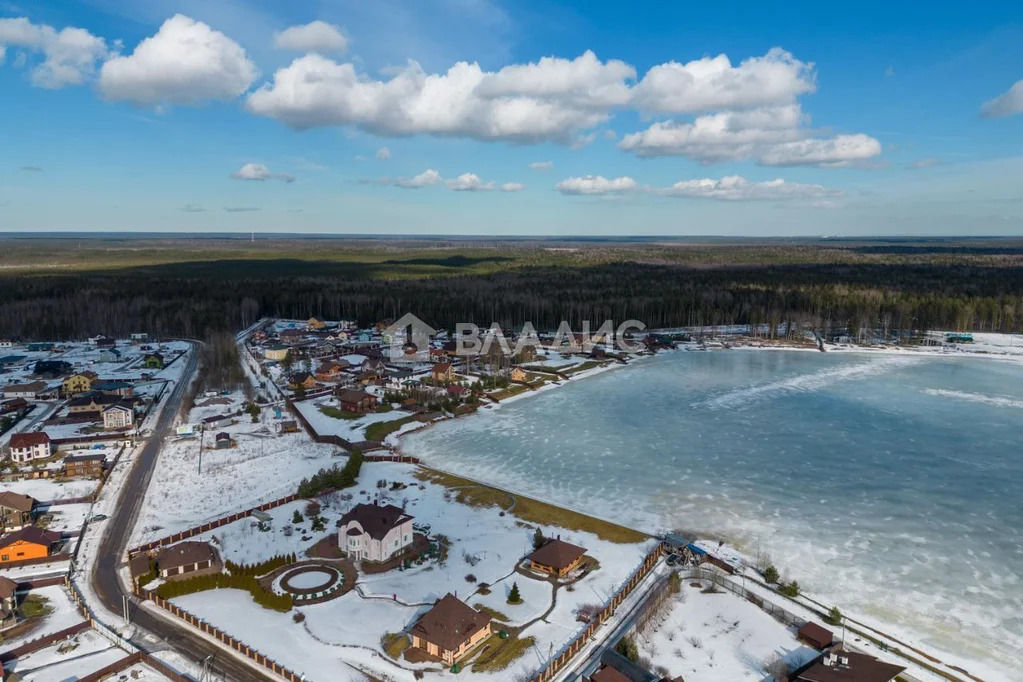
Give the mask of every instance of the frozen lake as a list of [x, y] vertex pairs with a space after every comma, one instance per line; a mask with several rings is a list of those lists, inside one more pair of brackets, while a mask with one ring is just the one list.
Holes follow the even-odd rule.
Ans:
[[650, 529], [675, 528], [724, 536], [753, 554], [762, 551], [789, 577], [852, 614], [933, 647], [986, 679], [1011, 679], [1023, 647], [1023, 365], [986, 359], [773, 351], [679, 352], [643, 359], [633, 364], [407, 436], [402, 450], [425, 457], [430, 464], [591, 513]]

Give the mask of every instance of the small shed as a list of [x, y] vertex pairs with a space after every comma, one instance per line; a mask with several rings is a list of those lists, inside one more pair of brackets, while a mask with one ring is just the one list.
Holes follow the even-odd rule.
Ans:
[[233, 442], [230, 435], [226, 432], [221, 432], [216, 434], [215, 439], [215, 445], [217, 449], [227, 448], [232, 446]]
[[797, 630], [797, 639], [818, 650], [822, 650], [832, 645], [833, 641], [833, 633], [827, 629], [813, 622], [808, 621]]

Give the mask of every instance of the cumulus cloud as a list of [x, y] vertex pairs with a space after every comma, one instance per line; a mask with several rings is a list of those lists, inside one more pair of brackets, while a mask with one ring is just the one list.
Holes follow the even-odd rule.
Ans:
[[532, 170], [539, 172], [542, 172], [550, 170], [554, 168], [554, 161], [541, 161], [537, 162], [530, 163], [528, 167]]
[[626, 104], [629, 94], [624, 79], [634, 74], [633, 68], [619, 61], [600, 62], [591, 51], [573, 60], [547, 57], [533, 64], [508, 66], [496, 72], [485, 72], [477, 63], [458, 62], [442, 74], [428, 74], [413, 60], [387, 80], [378, 80], [358, 73], [352, 63], [341, 64], [317, 54], [304, 55], [276, 72], [273, 80], [248, 96], [247, 107], [253, 113], [274, 118], [296, 129], [333, 125], [352, 125], [375, 134], [393, 136], [425, 134], [530, 143], [552, 140], [569, 145], [579, 130], [591, 128], [610, 117], [609, 107]]
[[[54, 89], [81, 84], [94, 73], [96, 62], [109, 54], [104, 40], [81, 28], [67, 27], [58, 31], [50, 25], [32, 23], [26, 18], [0, 18], [0, 62], [8, 47], [19, 47], [27, 52], [41, 53], [43, 59], [31, 69], [30, 76], [32, 84], [38, 87]], [[17, 61], [23, 61], [23, 52]]]
[[232, 173], [231, 177], [235, 179], [255, 181], [264, 181], [274, 179], [289, 183], [295, 180], [294, 176], [286, 173], [272, 173], [269, 168], [263, 164], [255, 163], [245, 163], [239, 170]]
[[697, 117], [691, 124], [666, 121], [653, 123], [646, 130], [626, 135], [619, 144], [619, 148], [646, 157], [676, 155], [688, 157], [705, 164], [727, 161], [756, 160], [759, 164], [772, 166], [813, 165], [824, 167], [839, 167], [861, 163], [881, 153], [881, 144], [875, 139], [864, 134], [841, 135], [831, 138], [811, 138], [813, 131], [805, 126], [809, 121], [797, 103], [778, 107], [765, 107], [741, 111], [726, 111]]
[[863, 134], [839, 135], [833, 138], [812, 138], [778, 144], [771, 147], [762, 154], [759, 160], [762, 165], [778, 166], [814, 165], [824, 167], [848, 167], [880, 155], [882, 145], [875, 139]]
[[637, 184], [631, 177], [625, 176], [609, 179], [599, 175], [589, 175], [580, 177], [571, 177], [557, 183], [554, 188], [565, 195], [602, 195], [619, 194], [632, 191], [637, 188]]
[[391, 153], [388, 147], [382, 147], [378, 149], [375, 155], [377, 160], [389, 160], [391, 157]]
[[672, 62], [652, 67], [633, 90], [632, 101], [634, 106], [642, 111], [673, 114], [706, 112], [727, 109], [745, 109], [791, 103], [800, 95], [813, 92], [816, 88], [814, 64], [801, 62], [788, 52], [779, 48], [773, 48], [764, 56], [747, 59], [734, 67], [727, 55], [722, 54], [712, 58], [706, 57], [683, 64]]
[[495, 182], [483, 182], [475, 173], [464, 173], [453, 179], [446, 181], [447, 187], [455, 191], [489, 191], [495, 189]]
[[336, 52], [345, 52], [348, 47], [348, 39], [338, 26], [320, 20], [316, 20], [307, 24], [292, 26], [275, 35], [274, 44], [276, 48], [290, 51], [327, 53]]
[[742, 176], [727, 176], [717, 180], [707, 178], [677, 182], [669, 187], [653, 190], [657, 194], [679, 198], [701, 198], [734, 201], [777, 201], [799, 199], [817, 199], [842, 195], [841, 191], [814, 184], [789, 183], [780, 178], [762, 182], [751, 182]]
[[505, 183], [500, 186], [500, 190], [503, 192], [513, 192], [522, 191], [526, 188], [524, 184], [511, 182], [509, 183]]
[[1008, 91], [984, 103], [981, 108], [981, 115], [986, 118], [1000, 118], [1023, 113], [1023, 80], [1019, 80]]
[[208, 100], [231, 100], [245, 92], [258, 76], [258, 71], [241, 46], [220, 32], [199, 21], [179, 14], [166, 20], [156, 34], [141, 41], [131, 55], [112, 57], [100, 70], [99, 89], [108, 100], [129, 101], [139, 106], [196, 105]]
[[415, 189], [435, 185], [444, 180], [436, 169], [428, 169], [411, 178], [399, 178], [392, 183], [398, 187]]

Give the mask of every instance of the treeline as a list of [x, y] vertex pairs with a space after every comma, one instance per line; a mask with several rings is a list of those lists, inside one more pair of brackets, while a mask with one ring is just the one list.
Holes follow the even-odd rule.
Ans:
[[182, 596], [199, 592], [217, 589], [239, 589], [248, 591], [256, 603], [265, 608], [286, 613], [293, 608], [293, 597], [288, 594], [283, 595], [277, 594], [264, 588], [255, 577], [248, 575], [239, 575], [218, 573], [188, 578], [181, 580], [164, 582], [156, 588], [156, 594], [163, 599], [169, 600]]
[[320, 470], [310, 478], [303, 478], [298, 487], [297, 493], [299, 497], [310, 499], [328, 492], [350, 487], [357, 483], [364, 457], [361, 451], [353, 448], [344, 467], [339, 469], [336, 464], [329, 469], [325, 468]]
[[[220, 276], [212, 268], [207, 276], [174, 276], [171, 265], [156, 276], [147, 271], [5, 278], [0, 287], [0, 336], [68, 340], [101, 333], [123, 336], [140, 329], [162, 337], [206, 338], [211, 331], [236, 332], [263, 316], [304, 319], [315, 315], [327, 319], [354, 318], [366, 324], [412, 312], [437, 328], [452, 328], [459, 322], [510, 327], [529, 321], [539, 329], [556, 327], [563, 319], [570, 322], [637, 319], [652, 327], [791, 323], [793, 329], [871, 328], [1015, 332], [1023, 329], [1023, 266], [1002, 260], [990, 265], [925, 256], [921, 262], [708, 266], [623, 262], [595, 266], [517, 267], [494, 273], [379, 279], [348, 271], [342, 263], [335, 266], [336, 275], [294, 276], [275, 276], [275, 261], [252, 262], [250, 270], [235, 264], [231, 272], [245, 271], [256, 274]], [[226, 357], [216, 356], [214, 367], [234, 366]]]

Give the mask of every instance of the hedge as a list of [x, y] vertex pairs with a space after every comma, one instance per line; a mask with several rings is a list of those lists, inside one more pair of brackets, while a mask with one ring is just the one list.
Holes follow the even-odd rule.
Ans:
[[181, 596], [209, 590], [227, 588], [241, 589], [248, 591], [256, 603], [268, 609], [283, 612], [291, 611], [293, 604], [292, 595], [278, 595], [263, 588], [255, 577], [247, 575], [232, 575], [219, 573], [214, 575], [199, 576], [183, 580], [166, 582], [157, 587], [156, 594], [160, 597], [168, 600]]
[[237, 564], [229, 560], [225, 561], [225, 566], [230, 574], [235, 575], [250, 576], [257, 577], [265, 575], [283, 566], [295, 563], [298, 559], [295, 553], [284, 555], [278, 555], [262, 562], [251, 564]]
[[299, 485], [297, 493], [299, 497], [306, 498], [316, 497], [326, 492], [351, 487], [357, 483], [363, 460], [363, 455], [361, 451], [353, 448], [344, 467], [340, 469], [335, 465], [329, 469], [322, 469], [310, 479], [302, 479]]

